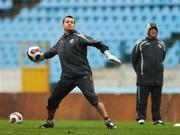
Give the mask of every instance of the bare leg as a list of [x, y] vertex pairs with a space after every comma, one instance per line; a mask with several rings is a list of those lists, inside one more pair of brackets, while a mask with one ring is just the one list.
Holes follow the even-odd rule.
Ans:
[[96, 107], [97, 112], [103, 117], [105, 124], [108, 129], [114, 129], [118, 127], [109, 119], [109, 118], [103, 103], [99, 101]]
[[97, 111], [104, 119], [105, 120], [109, 119], [108, 118], [108, 115], [105, 108], [103, 103], [99, 101], [96, 107], [95, 107]]
[[95, 106], [95, 107], [97, 111], [101, 116], [104, 120], [104, 122], [106, 126], [109, 129], [113, 129], [118, 127], [113, 123], [112, 122], [109, 118], [103, 103], [100, 101], [95, 92], [94, 87], [94, 85], [91, 77], [90, 75], [88, 79], [88, 77], [84, 78], [84, 80], [81, 79], [81, 81], [79, 81], [77, 85], [81, 90], [83, 94], [86, 98], [91, 104], [91, 105]]

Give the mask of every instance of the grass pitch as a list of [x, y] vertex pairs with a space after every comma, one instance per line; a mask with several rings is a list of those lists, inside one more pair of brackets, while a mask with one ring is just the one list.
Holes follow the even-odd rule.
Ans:
[[115, 122], [115, 123], [118, 127], [117, 129], [111, 130], [106, 129], [106, 128], [102, 121], [55, 121], [55, 128], [51, 129], [42, 129], [36, 128], [44, 121], [32, 121], [26, 120], [21, 124], [10, 124], [8, 120], [0, 120], [0, 135], [180, 135], [180, 127], [173, 127], [174, 123], [166, 123], [166, 125], [162, 126], [152, 125], [152, 123], [151, 122], [147, 122], [143, 125], [139, 125], [135, 122]]

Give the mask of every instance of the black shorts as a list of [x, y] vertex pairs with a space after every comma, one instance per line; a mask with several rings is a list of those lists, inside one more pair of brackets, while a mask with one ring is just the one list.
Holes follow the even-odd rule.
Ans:
[[48, 99], [48, 104], [47, 109], [50, 110], [57, 109], [59, 106], [59, 104], [65, 96], [69, 94], [76, 86], [81, 90], [83, 94], [86, 98], [91, 104], [92, 106], [96, 106], [100, 100], [99, 99], [95, 93], [94, 85], [93, 80], [91, 76], [85, 76], [78, 79], [73, 79], [63, 78], [59, 81], [57, 83], [49, 98]]

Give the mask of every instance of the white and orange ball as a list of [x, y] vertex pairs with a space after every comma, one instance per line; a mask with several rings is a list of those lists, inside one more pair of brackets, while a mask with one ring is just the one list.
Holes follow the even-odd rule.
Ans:
[[37, 62], [39, 61], [41, 53], [41, 50], [39, 46], [33, 46], [29, 47], [27, 54], [29, 59], [32, 61]]
[[16, 124], [24, 122], [23, 121], [23, 117], [21, 113], [17, 112], [14, 112], [10, 114], [9, 119], [10, 123]]

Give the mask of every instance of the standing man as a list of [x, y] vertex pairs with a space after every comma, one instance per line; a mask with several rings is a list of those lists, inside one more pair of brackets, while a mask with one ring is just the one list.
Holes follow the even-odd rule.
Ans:
[[163, 62], [165, 58], [165, 51], [164, 42], [157, 38], [158, 30], [158, 26], [154, 23], [148, 23], [147, 28], [147, 37], [144, 38], [136, 42], [132, 52], [132, 61], [133, 67], [137, 75], [137, 83], [136, 81], [137, 89], [136, 108], [138, 116], [136, 121], [140, 124], [144, 124], [146, 117], [147, 100], [150, 93], [151, 95], [152, 106], [151, 108], [152, 114], [152, 118], [155, 126], [156, 125], [162, 125], [164, 124], [162, 120], [161, 119], [160, 112], [161, 98], [163, 82], [163, 73], [164, 69]]
[[92, 77], [92, 72], [87, 59], [87, 46], [91, 46], [95, 47], [101, 51], [101, 53], [104, 53], [110, 61], [113, 61], [120, 64], [121, 62], [119, 59], [112, 55], [111, 54], [108, 50], [108, 46], [105, 45], [105, 44], [86, 35], [83, 35], [79, 33], [75, 30], [75, 18], [71, 16], [67, 16], [63, 19], [62, 26], [63, 24], [64, 33], [59, 39], [55, 45], [46, 52], [40, 56], [40, 60], [46, 59], [50, 59], [56, 55], [58, 55], [60, 60], [62, 69], [61, 78], [57, 83], [49, 98], [48, 99], [48, 103], [47, 107], [48, 115], [46, 122], [39, 126], [41, 128], [53, 128], [54, 126], [54, 119], [56, 110], [63, 99], [67, 95], [73, 90], [76, 86], [79, 87], [85, 97], [91, 104], [91, 105], [95, 107], [97, 111], [102, 117], [107, 128], [112, 129], [117, 128], [117, 127], [109, 118], [103, 103], [102, 102], [97, 96], [95, 93], [94, 85]]

